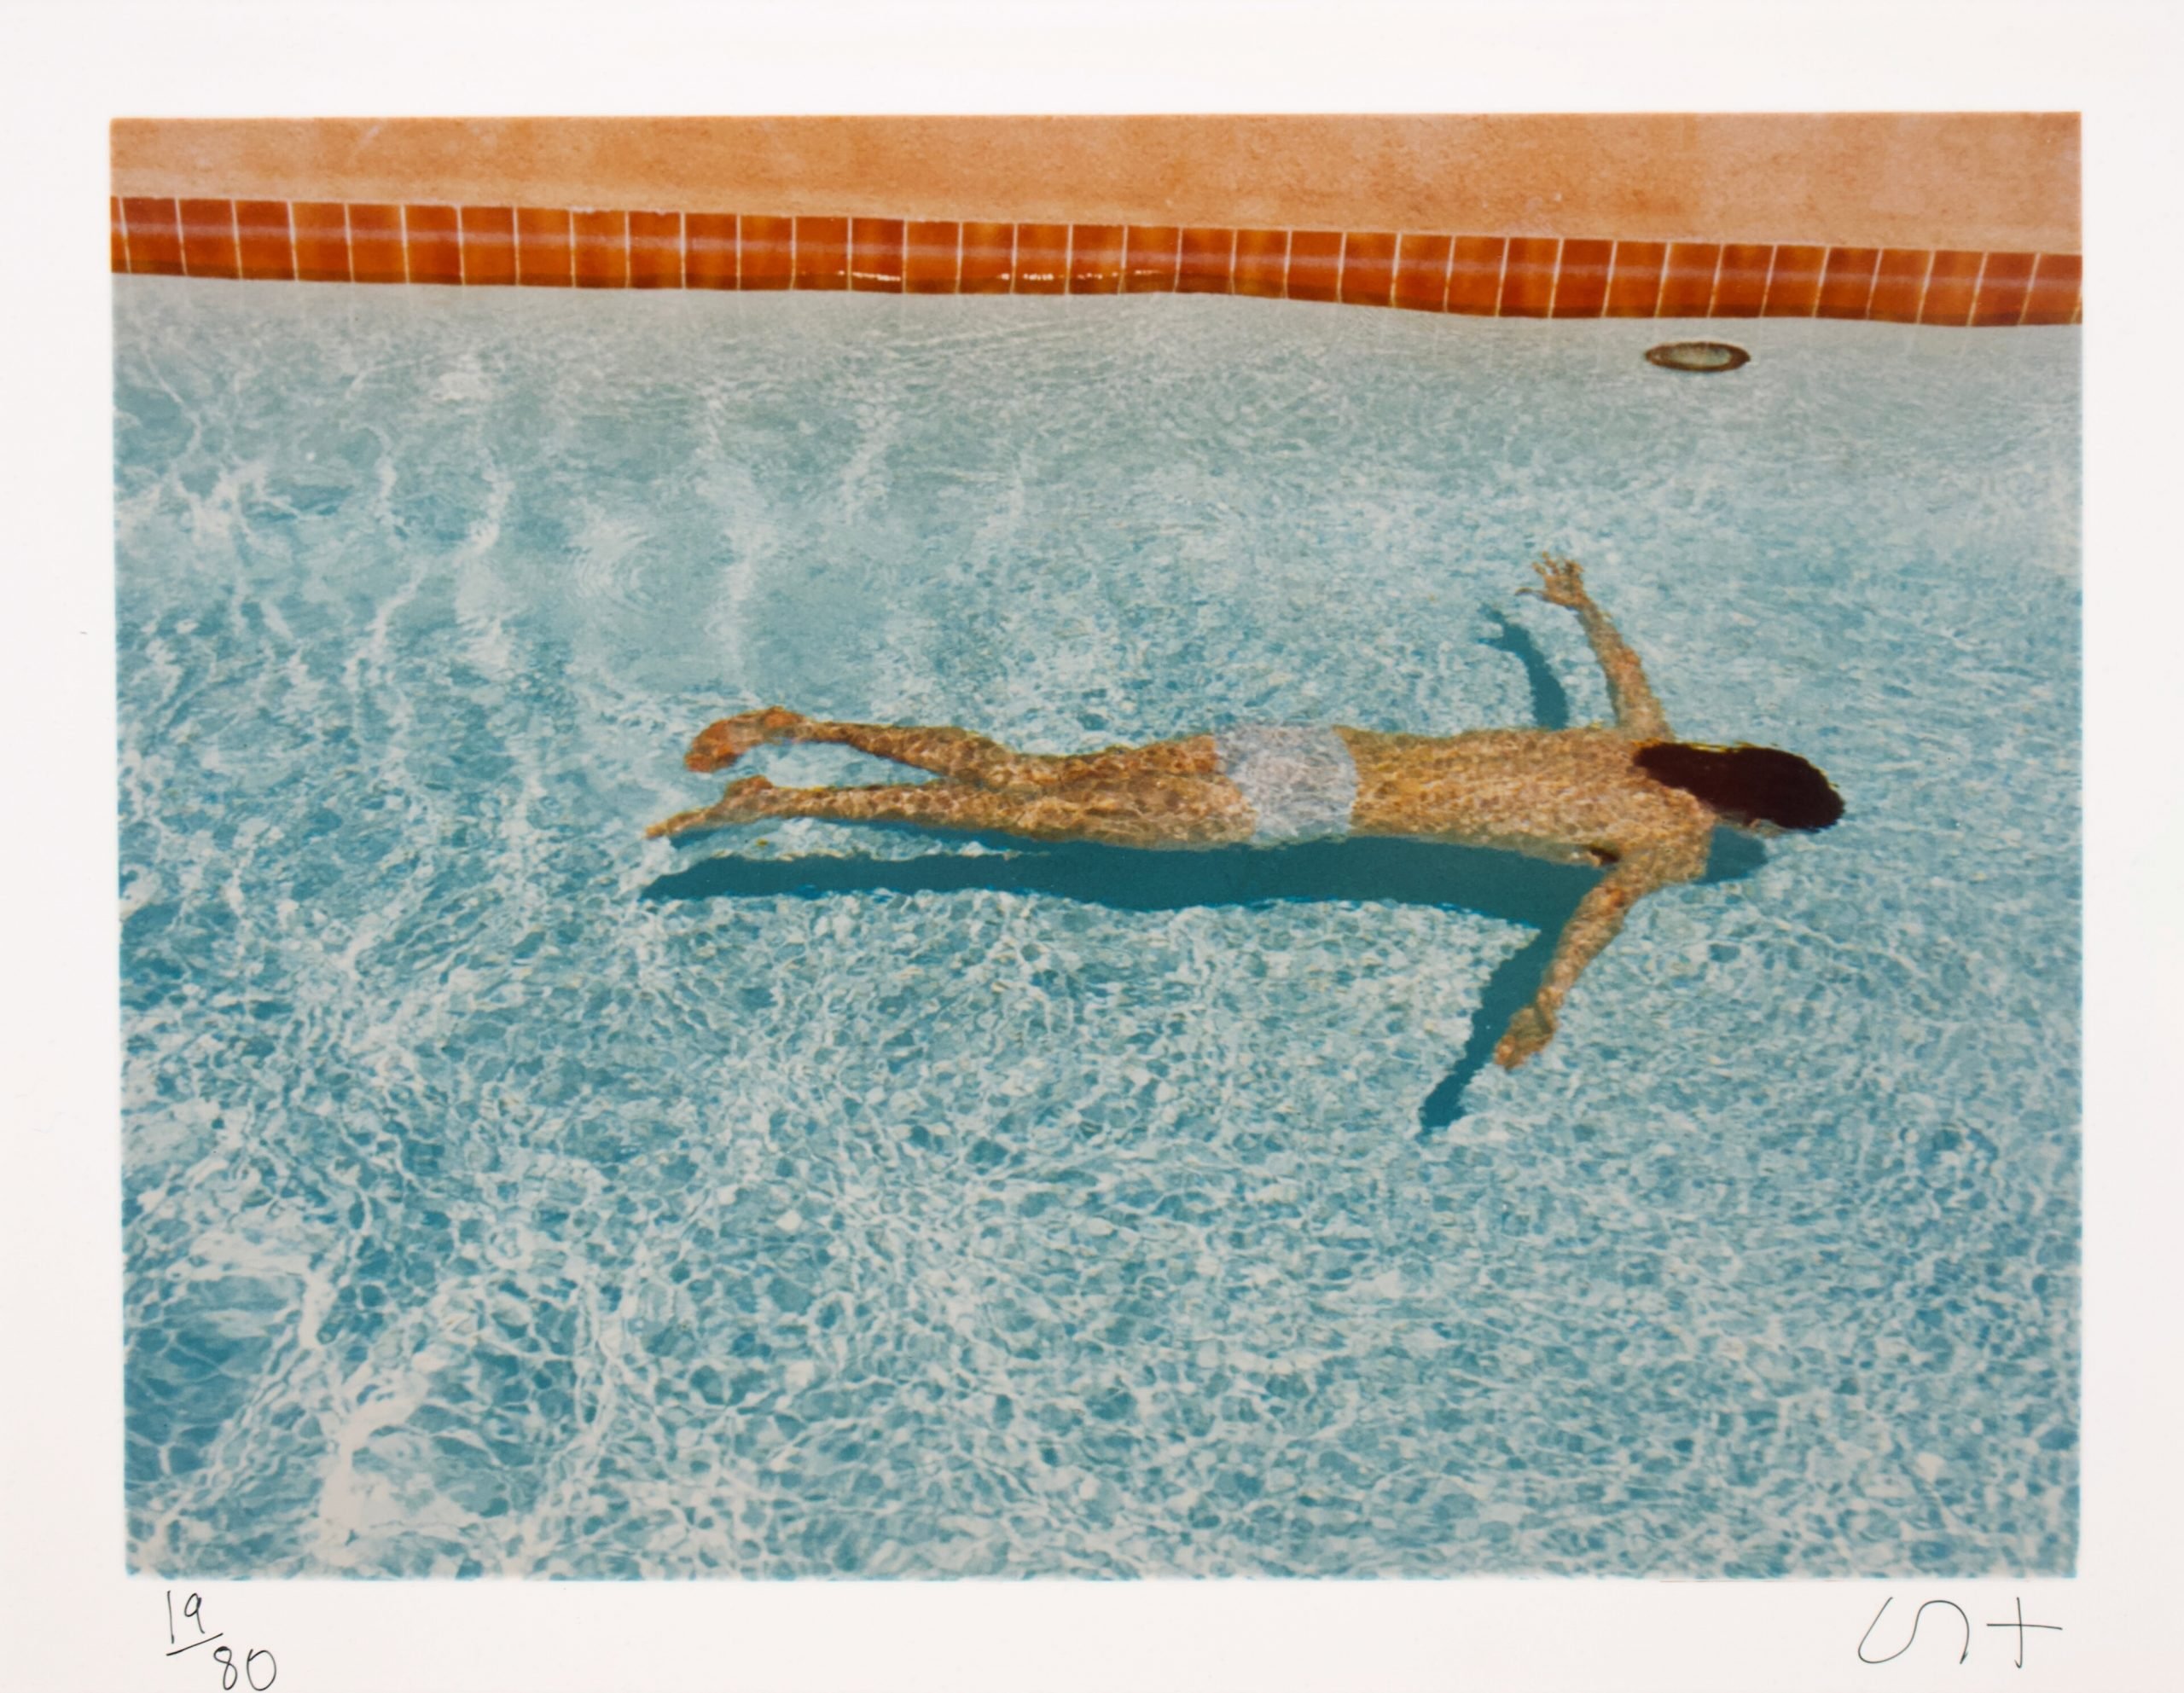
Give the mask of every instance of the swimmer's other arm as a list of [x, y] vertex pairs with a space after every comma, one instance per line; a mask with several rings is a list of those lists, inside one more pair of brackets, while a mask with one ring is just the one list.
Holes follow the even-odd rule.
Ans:
[[1673, 739], [1665, 716], [1646, 677], [1640, 660], [1584, 587], [1581, 567], [1576, 560], [1543, 554], [1533, 565], [1542, 586], [1519, 591], [1576, 612], [1605, 675], [1618, 728], [1635, 739], [1650, 741]]
[[1513, 1017], [1493, 1053], [1496, 1063], [1509, 1070], [1521, 1065], [1548, 1043], [1555, 1034], [1560, 1005], [1588, 965], [1618, 933], [1632, 906], [1647, 892], [1693, 878], [1702, 870], [1672, 858], [1630, 857], [1621, 861], [1585, 895], [1562, 932], [1542, 985], [1531, 1002]]

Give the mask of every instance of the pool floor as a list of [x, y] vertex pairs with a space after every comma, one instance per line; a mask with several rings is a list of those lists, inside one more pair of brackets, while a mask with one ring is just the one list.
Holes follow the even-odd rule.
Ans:
[[[131, 1568], [200, 1575], [1960, 1575], [2069, 1571], [2077, 1547], [2078, 1309], [2078, 334], [1754, 320], [1736, 373], [1666, 373], [1641, 355], [1690, 325], [1494, 322], [1246, 300], [556, 295], [123, 279], [115, 283], [128, 1535]], [[1600, 717], [1606, 694], [1572, 617], [1515, 593], [1543, 546], [1575, 553], [1687, 739], [1783, 745], [1821, 765], [1850, 803], [1837, 829], [1722, 852], [1707, 881], [1649, 897], [1579, 986], [1546, 1053], [1514, 1074], [1478, 1061], [1586, 878], [1410, 842], [1141, 856], [795, 821], [648, 843], [643, 825], [716, 792], [679, 755], [708, 720], [767, 703], [844, 719], [958, 724], [1043, 752], [1280, 722], [1428, 731]], [[895, 780], [904, 773], [838, 749], [771, 748], [750, 762], [778, 781]]]

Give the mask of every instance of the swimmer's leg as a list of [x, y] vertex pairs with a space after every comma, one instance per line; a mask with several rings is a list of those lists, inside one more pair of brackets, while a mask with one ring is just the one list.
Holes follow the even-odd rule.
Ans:
[[1211, 847], [1247, 841], [1254, 830], [1253, 815], [1240, 794], [1224, 780], [1154, 777], [1124, 784], [1083, 783], [1043, 790], [998, 789], [956, 781], [839, 788], [781, 788], [758, 776], [731, 784], [715, 804], [673, 816], [646, 831], [655, 838], [770, 817], [804, 817], [1010, 834], [1050, 841], [1078, 840], [1141, 848]]
[[706, 772], [723, 768], [760, 743], [785, 741], [839, 745], [960, 781], [995, 788], [1038, 788], [1076, 783], [1124, 780], [1145, 774], [1204, 775], [1217, 772], [1217, 757], [1211, 736], [1137, 747], [1116, 747], [1083, 755], [1025, 754], [986, 737], [954, 727], [880, 725], [810, 719], [777, 707], [717, 722], [700, 734], [685, 757], [688, 768]]

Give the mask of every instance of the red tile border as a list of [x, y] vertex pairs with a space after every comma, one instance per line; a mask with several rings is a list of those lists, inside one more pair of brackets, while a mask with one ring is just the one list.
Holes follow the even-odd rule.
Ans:
[[1228, 228], [1186, 227], [1181, 233], [1176, 284], [1177, 293], [1232, 293], [1239, 231]]
[[1068, 280], [1071, 225], [1019, 223], [1015, 226], [1013, 293], [1035, 294], [1058, 294], [1066, 292]]
[[462, 281], [468, 286], [512, 286], [515, 283], [514, 209], [509, 206], [464, 206], [458, 209]]
[[353, 281], [351, 270], [347, 207], [339, 203], [293, 202], [289, 207], [297, 279], [304, 281], [346, 283]]
[[2077, 321], [2082, 280], [2082, 260], [2079, 255], [2039, 254], [2019, 323], [2026, 324], [2057, 324]]
[[409, 280], [399, 206], [351, 203], [346, 209], [349, 257], [352, 280], [361, 283], [403, 283]]
[[951, 293], [958, 291], [958, 264], [962, 244], [962, 225], [951, 222], [913, 221], [904, 223], [903, 287], [910, 293]]
[[1332, 302], [1339, 298], [1345, 238], [1342, 231], [1296, 230], [1290, 231], [1287, 270], [1287, 294], [1289, 299]]
[[1710, 311], [1722, 249], [1718, 244], [1674, 242], [1670, 244], [1654, 316], [1664, 318], [1704, 318]]
[[1070, 293], [1117, 294], [1122, 291], [1125, 230], [1123, 225], [1072, 225], [1068, 275]]
[[109, 197], [110, 264], [114, 272], [242, 279], [640, 288], [807, 289], [924, 293], [1231, 293], [1489, 316], [1569, 318], [1827, 316], [1956, 327], [2082, 322], [2082, 257], [2073, 254], [1515, 236], [1195, 226], [988, 223], [669, 211], [217, 200]]
[[1817, 302], [1816, 315], [1826, 317], [1863, 318], [1867, 316], [1880, 252], [1879, 249], [1833, 247], [1829, 250]]
[[138, 197], [124, 197], [121, 206], [132, 274], [184, 275], [177, 206], [175, 200]]
[[2021, 320], [2026, 303], [2036, 256], [2031, 252], [2001, 252], [1987, 253], [1969, 322], [1975, 327], [2014, 326]]
[[1182, 229], [1174, 226], [1130, 226], [1126, 229], [1121, 283], [1124, 293], [1176, 292], [1179, 279]]
[[1454, 240], [1445, 309], [1451, 313], [1493, 316], [1498, 310], [1508, 241], [1502, 237], [1459, 236]]
[[1014, 275], [1017, 225], [1006, 223], [964, 223], [961, 227], [960, 292], [966, 293], [1008, 293]]
[[736, 286], [747, 290], [785, 290], [795, 284], [796, 220], [785, 217], [743, 215], [737, 219]]
[[1556, 238], [1518, 238], [1509, 241], [1497, 310], [1503, 316], [1546, 317], [1551, 309], [1562, 242]]
[[634, 289], [680, 288], [684, 286], [682, 220], [679, 213], [631, 211], [628, 215], [629, 287]]
[[247, 280], [295, 280], [295, 266], [288, 201], [237, 201], [234, 208], [241, 276]]
[[1286, 229], [1238, 229], [1234, 232], [1234, 258], [1231, 270], [1231, 292], [1263, 298], [1282, 298], [1287, 291], [1292, 235]]
[[798, 216], [793, 220], [793, 287], [800, 290], [831, 291], [848, 288], [849, 218]]
[[1763, 316], [1813, 316], [1819, 302], [1821, 275], [1827, 255], [1826, 248], [1808, 245], [1792, 245], [1775, 247], [1771, 274], [1762, 311]]
[[410, 282], [461, 286], [464, 281], [462, 249], [456, 207], [435, 205], [408, 205], [402, 208]]
[[185, 199], [177, 202], [183, 266], [191, 276], [236, 279], [241, 275], [232, 201], [222, 200]]
[[1611, 317], [1653, 317], [1659, 298], [1668, 249], [1666, 243], [1617, 241], [1612, 257], [1604, 316]]
[[682, 215], [682, 285], [693, 289], [733, 289], [740, 284], [738, 221], [735, 214], [692, 212]]
[[1339, 299], [1344, 303], [1383, 307], [1391, 305], [1399, 237], [1393, 233], [1350, 232], [1344, 240]]
[[1968, 323], [1985, 257], [1982, 252], [1960, 250], [1942, 250], [1935, 252], [1919, 320], [1924, 323], [1960, 327]]
[[627, 287], [629, 263], [627, 214], [618, 211], [579, 210], [572, 212], [573, 279], [577, 287], [590, 288], [620, 288]]
[[178, 275], [184, 275], [177, 203], [170, 199], [126, 197], [121, 202], [132, 273]]
[[850, 226], [849, 271], [851, 288], [858, 291], [901, 293], [904, 290], [905, 223], [901, 220], [851, 218]]
[[1607, 241], [1566, 240], [1563, 241], [1551, 311], [1554, 317], [1596, 317], [1603, 315], [1614, 245]]
[[1397, 308], [1439, 312], [1446, 308], [1452, 237], [1404, 235], [1399, 238], [1391, 302]]
[[1771, 246], [1732, 243], [1722, 246], [1709, 315], [1716, 317], [1755, 317], [1760, 316], [1767, 294], [1774, 250]]
[[1932, 258], [1931, 252], [1915, 249], [1885, 249], [1880, 252], [1867, 316], [1876, 322], [1917, 322]]
[[572, 217], [568, 210], [518, 207], [515, 212], [516, 251], [516, 280], [519, 286], [571, 287], [573, 283]]

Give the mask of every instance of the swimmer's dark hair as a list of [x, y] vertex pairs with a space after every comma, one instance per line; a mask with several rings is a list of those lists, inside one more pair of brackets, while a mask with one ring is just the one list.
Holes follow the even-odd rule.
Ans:
[[1733, 823], [1767, 822], [1788, 830], [1816, 831], [1834, 825], [1844, 814], [1844, 802], [1822, 773], [1803, 757], [1779, 750], [1744, 745], [1726, 747], [1659, 741], [1641, 746], [1634, 756], [1636, 764], [1653, 780], [1688, 792]]

